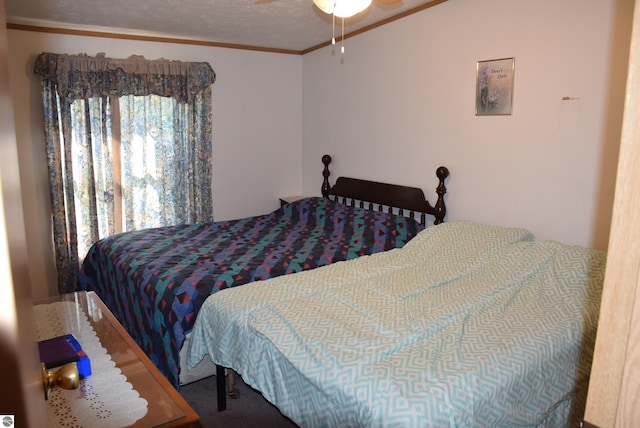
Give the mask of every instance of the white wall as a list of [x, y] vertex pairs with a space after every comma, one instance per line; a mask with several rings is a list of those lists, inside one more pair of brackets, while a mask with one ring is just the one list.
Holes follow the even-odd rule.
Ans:
[[[531, 2], [508, 0], [453, 0], [346, 40], [344, 59], [330, 47], [303, 56], [303, 101], [302, 150], [303, 192], [318, 194], [317, 174], [321, 169], [320, 156], [326, 152], [334, 157], [332, 178], [344, 175], [422, 187], [430, 200], [435, 201], [436, 167], [446, 165], [449, 169], [448, 220], [462, 219], [528, 228], [539, 238], [601, 248], [607, 246], [623, 105], [633, 0], [546, 0]], [[474, 97], [476, 61], [515, 57], [515, 84], [512, 116], [475, 117]], [[563, 120], [562, 108], [579, 106], [580, 121], [576, 124]], [[561, 101], [566, 96], [580, 100]]]
[[218, 76], [213, 86], [213, 165], [214, 215], [216, 220], [239, 218], [271, 211], [279, 206], [278, 196], [301, 193], [301, 56], [154, 42], [138, 42], [115, 39], [50, 34], [9, 30], [10, 70], [19, 154], [34, 298], [57, 294], [56, 277], [51, 246], [48, 185], [43, 135], [42, 112], [39, 81], [33, 73], [34, 60], [40, 52], [96, 54], [102, 52], [111, 57], [121, 58], [136, 54], [151, 59], [163, 57], [174, 60], [209, 62]]

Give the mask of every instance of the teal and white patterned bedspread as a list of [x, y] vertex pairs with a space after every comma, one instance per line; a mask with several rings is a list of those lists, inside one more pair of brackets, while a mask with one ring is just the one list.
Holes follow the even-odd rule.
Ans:
[[402, 248], [219, 292], [209, 297], [198, 314], [188, 350], [188, 366], [193, 366], [208, 353], [214, 362], [233, 369], [301, 427], [449, 427], [564, 426], [570, 418], [581, 417], [580, 404], [574, 399], [578, 390], [585, 391], [592, 356], [606, 256], [604, 252], [549, 241], [540, 242], [524, 229], [495, 227], [466, 222], [453, 222], [427, 228]]

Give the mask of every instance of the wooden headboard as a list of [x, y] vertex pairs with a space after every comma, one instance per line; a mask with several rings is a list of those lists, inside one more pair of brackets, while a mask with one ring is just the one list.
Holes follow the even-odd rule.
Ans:
[[444, 180], [449, 176], [449, 170], [443, 166], [437, 168], [436, 173], [439, 183], [435, 190], [438, 196], [435, 205], [431, 205], [425, 197], [424, 192], [419, 188], [378, 182], [340, 176], [332, 187], [329, 183], [331, 156], [325, 154], [321, 160], [324, 165], [323, 176], [322, 195], [328, 198], [362, 208], [382, 210], [386, 207], [389, 213], [397, 208], [399, 214], [415, 218], [419, 214], [421, 223], [426, 225], [426, 215], [434, 215], [434, 225], [442, 223], [446, 214], [446, 205], [444, 201], [444, 196], [447, 191]]

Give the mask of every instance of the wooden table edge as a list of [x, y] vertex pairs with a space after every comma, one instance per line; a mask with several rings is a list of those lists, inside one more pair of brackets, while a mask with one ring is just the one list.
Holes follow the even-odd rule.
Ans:
[[95, 292], [91, 291], [86, 295], [93, 300], [99, 307], [104, 316], [108, 318], [110, 322], [123, 339], [136, 354], [149, 371], [182, 410], [185, 414], [185, 417], [162, 425], [162, 427], [186, 427], [191, 426], [196, 427], [200, 427], [200, 419], [198, 415], [165, 377], [161, 373], [145, 353], [141, 349], [103, 302]]

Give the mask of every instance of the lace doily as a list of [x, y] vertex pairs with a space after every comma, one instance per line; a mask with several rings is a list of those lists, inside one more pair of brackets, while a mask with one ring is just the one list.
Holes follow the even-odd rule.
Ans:
[[100, 342], [81, 306], [73, 302], [66, 301], [34, 306], [34, 312], [37, 340], [43, 340], [70, 333], [76, 337], [89, 358], [92, 374], [81, 381], [78, 389], [72, 390], [53, 388], [47, 401], [50, 425], [54, 427], [92, 427], [117, 428], [131, 425], [147, 414], [147, 402], [130, 384]]

